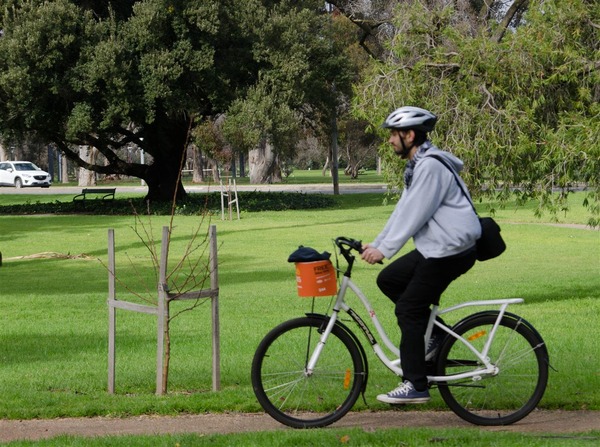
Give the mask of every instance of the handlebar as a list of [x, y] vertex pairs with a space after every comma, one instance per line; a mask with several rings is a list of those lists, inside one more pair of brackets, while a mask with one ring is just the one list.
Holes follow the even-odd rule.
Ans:
[[[334, 244], [339, 248], [341, 255], [345, 258], [348, 263], [348, 272], [351, 272], [354, 259], [354, 255], [352, 255], [351, 251], [354, 250], [360, 254], [364, 253], [362, 241], [346, 237], [336, 237]], [[378, 261], [377, 264], [383, 264], [383, 261]]]
[[353, 249], [359, 253], [363, 253], [362, 242], [351, 238], [345, 237], [337, 237], [334, 242], [339, 249], [339, 253], [343, 256], [347, 263], [347, 266], [344, 275], [350, 277], [355, 259], [355, 256], [351, 252]]
[[343, 237], [337, 237], [335, 240], [335, 244], [342, 252], [345, 251], [349, 253], [350, 250], [344, 248], [345, 245], [350, 249], [356, 250], [359, 254], [363, 252], [362, 241], [356, 240], [351, 238]]

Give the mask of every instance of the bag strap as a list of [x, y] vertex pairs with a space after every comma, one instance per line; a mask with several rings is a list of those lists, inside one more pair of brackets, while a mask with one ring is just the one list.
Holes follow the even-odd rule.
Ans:
[[471, 199], [467, 193], [466, 192], [458, 178], [458, 175], [452, 167], [441, 157], [432, 154], [427, 157], [434, 158], [440, 162], [449, 170], [450, 170], [454, 177], [456, 182], [460, 189], [471, 205], [476, 215], [478, 215], [473, 203]]

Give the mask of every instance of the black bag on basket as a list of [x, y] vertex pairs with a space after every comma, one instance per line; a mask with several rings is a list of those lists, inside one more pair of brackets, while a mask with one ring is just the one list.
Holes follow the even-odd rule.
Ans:
[[497, 257], [505, 251], [506, 245], [500, 233], [501, 230], [498, 224], [490, 217], [480, 217], [479, 219], [482, 229], [481, 237], [476, 241], [477, 257], [478, 261], [485, 261]]
[[[476, 242], [477, 260], [484, 261], [495, 258], [504, 252], [506, 248], [506, 245], [500, 233], [501, 229], [492, 217], [479, 217], [482, 231], [481, 236]], [[447, 164], [442, 158], [432, 155], [431, 157], [436, 159], [441, 162], [444, 166], [452, 172], [459, 187], [472, 206], [475, 213], [477, 213], [473, 204], [460, 182], [457, 174], [452, 167]]]

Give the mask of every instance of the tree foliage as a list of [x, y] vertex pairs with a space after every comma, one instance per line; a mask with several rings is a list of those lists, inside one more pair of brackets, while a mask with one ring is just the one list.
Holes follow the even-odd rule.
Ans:
[[[50, 2], [33, 1], [17, 2], [10, 8], [5, 8], [2, 20], [3, 36], [0, 40], [0, 128], [4, 132], [33, 132], [46, 141], [52, 142], [69, 157], [82, 166], [100, 173], [130, 175], [142, 178], [149, 184], [149, 199], [165, 199], [184, 194], [178, 187], [178, 170], [186, 140], [192, 113], [207, 113], [213, 104], [210, 96], [224, 80], [215, 74], [215, 42], [219, 40], [218, 26], [221, 3], [210, 1], [193, 2], [150, 0], [133, 4], [129, 10], [122, 6], [117, 10], [111, 8], [113, 2], [73, 2], [57, 0]], [[118, 150], [133, 144], [139, 146], [154, 158], [154, 165], [132, 164], [119, 157]], [[102, 163], [91, 165], [79, 157], [76, 146], [94, 146], [104, 155]]]
[[[540, 206], [537, 211], [549, 210], [554, 213], [566, 209], [566, 194], [575, 186], [585, 186], [590, 189], [586, 202], [592, 214], [590, 224], [598, 225], [600, 190], [598, 179], [600, 168], [600, 119], [599, 46], [600, 8], [597, 2], [582, 0], [567, 2], [549, 0], [534, 2], [513, 2], [530, 6], [504, 22], [490, 13], [486, 26], [474, 26], [475, 22], [448, 2], [406, 1], [399, 3], [394, 13], [394, 34], [387, 42], [387, 57], [373, 63], [370, 73], [359, 87], [355, 105], [357, 115], [371, 121], [374, 132], [391, 110], [402, 105], [418, 105], [434, 111], [439, 115], [439, 123], [433, 138], [440, 146], [456, 153], [466, 162], [465, 177], [472, 189], [506, 201], [515, 191], [519, 200], [538, 199]], [[389, 150], [383, 149], [382, 154], [386, 158], [390, 183], [402, 185], [396, 168], [398, 163]]]
[[[261, 65], [256, 82], [245, 95], [235, 100], [230, 109], [224, 127], [226, 138], [236, 147], [247, 150], [258, 148], [274, 148], [275, 157], [291, 158], [302, 130], [307, 127], [318, 133], [328, 129], [341, 97], [351, 92], [352, 69], [334, 33], [335, 29], [330, 16], [323, 13], [323, 2], [315, 1], [296, 2], [292, 1], [281, 1], [271, 9], [262, 8], [254, 12], [258, 19], [250, 30], [254, 42], [253, 51], [256, 59]], [[271, 164], [261, 174], [257, 181], [262, 181], [273, 176], [275, 167]], [[316, 9], [322, 13], [315, 14]]]
[[[322, 3], [315, 0], [294, 1], [286, 0], [145, 0], [141, 1], [77, 0], [5, 0], [0, 5], [0, 114], [0, 131], [5, 135], [31, 132], [54, 144], [79, 165], [103, 174], [122, 174], [143, 178], [149, 186], [148, 199], [167, 200], [185, 195], [178, 177], [192, 125], [226, 114], [231, 116], [237, 144], [269, 138], [285, 150], [299, 115], [317, 120], [331, 103], [330, 85], [335, 81], [348, 88], [344, 79], [343, 60], [333, 48], [326, 34], [328, 21]], [[121, 158], [119, 150], [135, 144], [153, 157], [152, 165], [135, 164]], [[91, 165], [79, 157], [76, 146], [94, 146], [104, 156], [101, 163]]]

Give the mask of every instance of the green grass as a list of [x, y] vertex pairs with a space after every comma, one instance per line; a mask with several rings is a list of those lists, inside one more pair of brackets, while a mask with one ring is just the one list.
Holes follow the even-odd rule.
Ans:
[[[283, 178], [281, 183], [293, 185], [310, 184], [332, 184], [332, 178], [328, 171], [324, 176], [320, 169], [312, 170], [302, 170], [296, 169], [288, 176]], [[384, 176], [379, 174], [374, 170], [368, 170], [362, 171], [356, 179], [344, 174], [343, 169], [339, 170], [338, 180], [340, 184], [377, 183], [384, 183]], [[117, 186], [140, 186], [140, 180], [132, 177], [118, 180], [98, 180], [98, 186], [104, 186], [108, 187]], [[250, 184], [249, 176], [234, 178], [237, 185], [246, 185]], [[185, 174], [182, 178], [183, 185], [193, 185], [191, 175]], [[55, 182], [52, 186], [78, 186], [77, 182], [59, 183]], [[222, 174], [222, 179], [225, 185], [229, 178], [226, 174]], [[207, 178], [207, 183], [214, 183], [212, 177]]]
[[186, 434], [151, 436], [114, 436], [98, 438], [88, 438], [65, 436], [33, 442], [16, 442], [5, 444], [14, 447], [34, 446], [39, 447], [53, 446], [88, 447], [113, 446], [133, 447], [160, 446], [168, 447], [177, 446], [215, 446], [219, 447], [230, 446], [258, 447], [271, 446], [289, 446], [326, 447], [338, 445], [378, 447], [399, 446], [422, 447], [437, 445], [445, 447], [483, 446], [510, 447], [526, 445], [530, 447], [586, 447], [595, 445], [600, 437], [600, 433], [589, 433], [585, 435], [565, 435], [525, 434], [501, 432], [487, 432], [477, 429], [450, 429], [446, 430], [428, 429], [385, 429], [368, 431], [356, 428], [339, 429], [286, 431], [271, 431], [255, 433], [216, 435], [206, 435]]
[[[332, 178], [328, 173], [324, 176], [321, 170], [294, 170], [289, 176], [283, 179], [283, 184], [317, 184], [321, 183], [330, 184], [332, 183]], [[349, 176], [343, 174], [343, 169], [340, 169], [338, 179], [340, 184], [367, 183], [384, 183], [384, 179], [383, 175], [378, 175], [375, 170], [368, 170], [362, 171], [356, 179], [353, 179]], [[246, 181], [247, 178], [236, 180], [239, 184], [240, 181]]]
[[[217, 226], [219, 250], [222, 391], [211, 392], [210, 308], [207, 304], [174, 320], [169, 394], [155, 397], [155, 321], [151, 316], [122, 311], [118, 313], [116, 395], [107, 394], [107, 270], [107, 229], [116, 229], [117, 275], [130, 288], [153, 300], [155, 287], [149, 253], [133, 231], [134, 218], [126, 216], [0, 216], [0, 249], [5, 260], [0, 268], [0, 397], [0, 418], [15, 419], [105, 415], [169, 414], [231, 411], [260, 412], [249, 381], [251, 357], [263, 334], [280, 322], [310, 310], [310, 301], [296, 296], [293, 265], [286, 262], [287, 256], [300, 244], [332, 252], [331, 238], [342, 235], [370, 241], [383, 226], [393, 205], [381, 206], [381, 195], [342, 195], [335, 209], [251, 213], [243, 212], [240, 221], [211, 221]], [[534, 324], [547, 342], [553, 368], [542, 409], [600, 409], [600, 372], [596, 340], [600, 338], [600, 232], [587, 229], [550, 226], [531, 218], [525, 210], [506, 209], [496, 212], [509, 248], [502, 258], [479, 264], [449, 287], [442, 300], [445, 306], [467, 300], [506, 297], [524, 297], [527, 303], [511, 308]], [[354, 278], [373, 300], [383, 324], [393, 334], [396, 329], [391, 304], [376, 291], [375, 278], [381, 267], [358, 264]], [[398, 381], [368, 352], [370, 372], [366, 406], [360, 399], [354, 410], [389, 408], [375, 400], [375, 395], [394, 387]], [[191, 216], [177, 216], [170, 254], [171, 265], [176, 262], [201, 218]], [[100, 260], [66, 259], [14, 259], [41, 252], [85, 254]], [[169, 224], [169, 217], [153, 217], [150, 222], [158, 240], [161, 226]], [[585, 211], [573, 210], [564, 221], [585, 224]], [[432, 401], [421, 409], [446, 409], [441, 397], [434, 391]], [[251, 437], [242, 445], [265, 445], [264, 437]], [[119, 298], [140, 301], [119, 285]], [[323, 311], [328, 299], [317, 300], [317, 311]], [[319, 437], [310, 435], [311, 445], [318, 445]], [[422, 434], [422, 443], [431, 436]], [[1, 205], [8, 196], [0, 195]], [[163, 442], [173, 445], [171, 437]]]

